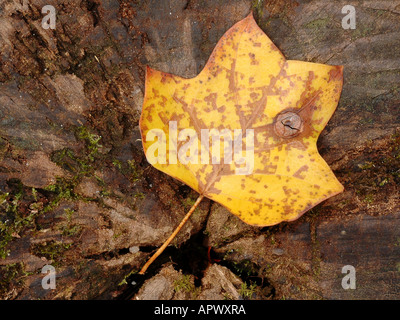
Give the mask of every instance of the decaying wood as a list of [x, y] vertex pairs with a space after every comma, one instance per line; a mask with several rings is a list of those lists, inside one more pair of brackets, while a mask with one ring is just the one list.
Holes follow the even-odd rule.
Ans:
[[[344, 86], [338, 109], [319, 139], [319, 150], [345, 188], [345, 192], [323, 203], [296, 222], [263, 229], [244, 226], [220, 207], [204, 200], [173, 243], [178, 247], [193, 235], [204, 234], [204, 239], [221, 261], [213, 263], [224, 264], [236, 273], [234, 266], [251, 264], [253, 275], [265, 280], [271, 290], [266, 294], [258, 292], [257, 298], [398, 299], [400, 283], [399, 185], [400, 179], [400, 51], [400, 1], [360, 1], [352, 3], [356, 10], [356, 29], [343, 30], [341, 9], [349, 1], [259, 1], [241, 0], [195, 1], [191, 0], [135, 1], [115, 0], [27, 1], [0, 1], [0, 214], [1, 228], [0, 294], [3, 299], [66, 299], [117, 298], [133, 286], [125, 281], [144, 264], [153, 248], [164, 242], [196, 199], [196, 194], [185, 186], [157, 172], [146, 163], [139, 139], [138, 119], [143, 99], [145, 66], [187, 77], [195, 76], [203, 67], [218, 39], [234, 24], [253, 10], [258, 23], [287, 58], [344, 66]], [[57, 290], [44, 290], [41, 285], [42, 266], [52, 264], [57, 271]], [[341, 287], [342, 269], [346, 265], [355, 266], [358, 288], [346, 290]], [[43, 29], [41, 7], [54, 4], [57, 14], [56, 30]], [[224, 298], [222, 291], [210, 289], [209, 282], [200, 290], [213, 292], [213, 297]], [[160, 264], [148, 277], [156, 275], [162, 268]]]

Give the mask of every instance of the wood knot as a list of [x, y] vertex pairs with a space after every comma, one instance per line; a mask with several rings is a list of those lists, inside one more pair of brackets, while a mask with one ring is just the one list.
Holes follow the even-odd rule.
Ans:
[[292, 111], [284, 111], [276, 116], [275, 121], [275, 131], [280, 137], [287, 138], [292, 138], [296, 136], [302, 132], [303, 128], [303, 123], [302, 119], [299, 114]]

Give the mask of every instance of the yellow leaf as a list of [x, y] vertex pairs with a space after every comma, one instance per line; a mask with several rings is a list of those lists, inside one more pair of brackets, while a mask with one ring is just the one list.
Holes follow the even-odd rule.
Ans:
[[343, 187], [318, 152], [316, 145], [318, 137], [336, 108], [342, 88], [342, 67], [287, 60], [260, 28], [251, 14], [227, 31], [217, 44], [205, 67], [196, 77], [189, 79], [147, 68], [143, 108], [140, 123], [143, 145], [148, 161], [156, 168], [185, 183], [202, 195], [221, 204], [248, 224], [259, 226], [268, 226], [298, 218], [305, 212], [322, 201], [343, 191]]

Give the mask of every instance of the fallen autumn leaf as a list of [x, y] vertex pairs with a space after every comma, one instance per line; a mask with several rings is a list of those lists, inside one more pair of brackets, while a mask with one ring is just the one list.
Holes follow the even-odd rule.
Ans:
[[[342, 67], [290, 60], [286, 60], [280, 51], [257, 25], [251, 14], [227, 31], [217, 44], [205, 67], [196, 77], [189, 79], [147, 68], [145, 96], [140, 122], [143, 146], [148, 161], [157, 169], [187, 184], [201, 195], [171, 236], [139, 272], [143, 274], [147, 268], [172, 240], [190, 216], [200, 201], [206, 197], [221, 204], [248, 224], [259, 226], [270, 226], [281, 222], [294, 220], [319, 203], [343, 191], [343, 187], [318, 152], [316, 144], [317, 140], [336, 108], [342, 88]], [[253, 156], [242, 161], [226, 161], [235, 144], [246, 147], [246, 154]], [[215, 153], [211, 135], [199, 140], [205, 129], [212, 130], [222, 147]], [[215, 161], [215, 156], [223, 155], [225, 161]], [[234, 147], [235, 156], [243, 152]], [[224, 137], [224, 143], [220, 142], [218, 137]], [[184, 131], [179, 137], [177, 131]]]

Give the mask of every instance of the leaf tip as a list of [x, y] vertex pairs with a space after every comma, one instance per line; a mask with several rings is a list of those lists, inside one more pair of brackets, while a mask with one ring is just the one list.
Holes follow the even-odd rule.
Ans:
[[254, 21], [254, 14], [253, 10], [250, 10], [249, 14], [246, 16], [246, 19], [253, 19]]
[[332, 68], [329, 73], [329, 80], [340, 81], [342, 82], [343, 80], [343, 69], [344, 69], [343, 65], [334, 65], [336, 66], [332, 66]]
[[145, 69], [146, 75], [146, 77], [150, 76], [153, 71], [153, 69], [148, 65], [146, 65], [146, 71]]

